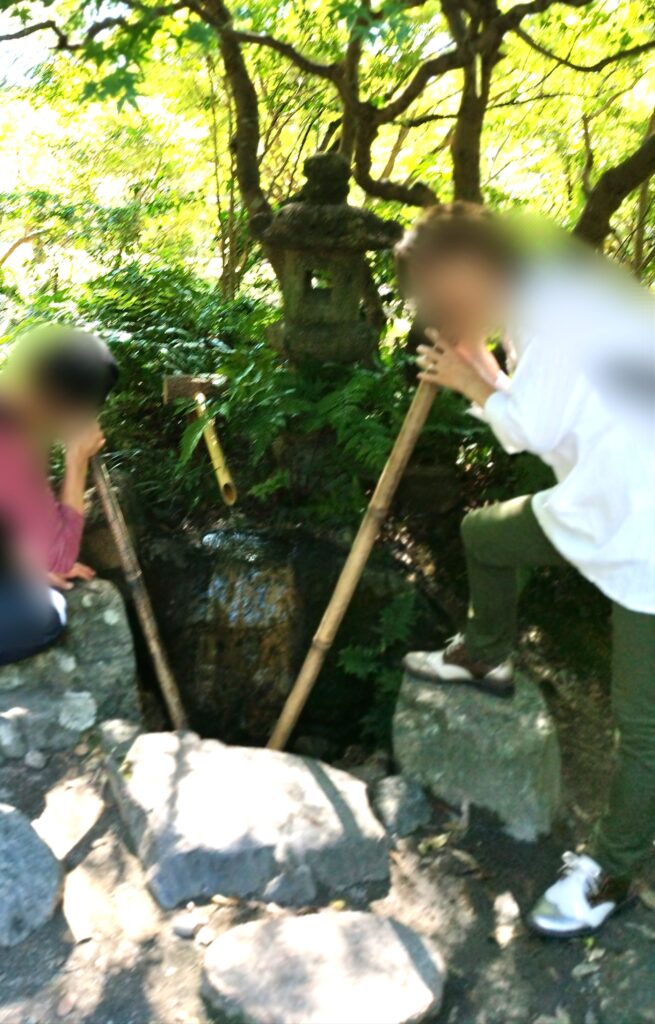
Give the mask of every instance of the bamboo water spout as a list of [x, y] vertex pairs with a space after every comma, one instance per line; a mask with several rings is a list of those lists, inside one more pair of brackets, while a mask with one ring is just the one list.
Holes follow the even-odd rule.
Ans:
[[437, 391], [436, 386], [422, 381], [418, 388], [397, 439], [379, 480], [344, 567], [302, 667], [268, 743], [270, 749], [283, 750], [311, 692], [345, 615], [387, 514], [394, 496], [433, 404]]
[[171, 375], [164, 378], [163, 397], [165, 405], [177, 398], [192, 399], [195, 405], [195, 413], [199, 420], [204, 421], [203, 435], [223, 501], [228, 506], [232, 506], [237, 502], [238, 493], [213, 421], [207, 418], [207, 394], [220, 391], [226, 383], [226, 378], [219, 375], [196, 377], [185, 375]]

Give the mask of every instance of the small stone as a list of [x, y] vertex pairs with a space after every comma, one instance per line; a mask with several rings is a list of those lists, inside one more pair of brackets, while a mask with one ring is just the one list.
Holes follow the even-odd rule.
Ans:
[[43, 752], [36, 750], [29, 750], [25, 756], [24, 761], [26, 766], [35, 770], [41, 770], [47, 765], [47, 759]]
[[327, 912], [296, 917], [286, 916], [237, 926], [220, 936], [208, 949], [205, 958], [202, 992], [211, 1009], [220, 1019], [239, 1020], [241, 1024], [270, 1024], [273, 1020], [291, 1024], [416, 1024], [435, 1017], [441, 1004], [445, 970], [441, 956], [431, 942], [400, 923], [368, 913], [348, 912], [337, 914]]
[[197, 944], [203, 947], [208, 947], [216, 940], [216, 932], [208, 925], [204, 925], [195, 933], [195, 940]]
[[5, 804], [0, 804], [0, 946], [10, 947], [16, 945], [48, 921], [59, 903], [61, 893], [62, 873], [60, 865], [49, 848], [38, 835], [27, 818], [15, 808]]
[[120, 719], [112, 719], [102, 723], [100, 727], [100, 743], [104, 753], [120, 762], [141, 732], [140, 726], [133, 722]]
[[71, 993], [67, 993], [60, 1001], [57, 1007], [57, 1016], [63, 1018], [69, 1015], [74, 1010], [77, 1003], [77, 997]]
[[68, 729], [79, 733], [91, 728], [96, 722], [97, 705], [91, 693], [84, 691], [66, 693], [63, 698], [62, 705], [58, 718], [59, 724]]
[[22, 715], [21, 709], [14, 707], [9, 709], [0, 715], [0, 757], [13, 758], [22, 758], [26, 752], [26, 745], [21, 733], [20, 723]]
[[505, 892], [498, 895], [494, 901], [494, 912], [495, 920], [494, 939], [501, 948], [505, 948], [515, 939], [520, 926], [520, 908], [511, 892]]
[[579, 980], [588, 976], [596, 973], [600, 970], [600, 966], [598, 963], [590, 962], [582, 962], [571, 970], [571, 975], [574, 979]]
[[389, 833], [401, 838], [412, 834], [427, 824], [431, 818], [431, 807], [421, 786], [412, 779], [401, 776], [389, 776], [378, 783], [374, 790], [373, 799], [373, 807]]
[[639, 894], [640, 902], [649, 910], [655, 911], [655, 890], [646, 888], [642, 888]]
[[350, 769], [351, 774], [365, 782], [369, 787], [373, 787], [389, 774], [390, 766], [390, 760], [388, 754], [384, 751], [377, 751], [368, 758], [365, 762]]
[[208, 917], [197, 913], [193, 911], [188, 911], [178, 914], [173, 920], [172, 925], [174, 934], [183, 939], [193, 939], [201, 929], [208, 924]]
[[317, 899], [317, 890], [308, 866], [302, 865], [271, 880], [264, 890], [263, 897], [264, 902], [275, 903], [281, 906], [306, 906], [312, 904]]

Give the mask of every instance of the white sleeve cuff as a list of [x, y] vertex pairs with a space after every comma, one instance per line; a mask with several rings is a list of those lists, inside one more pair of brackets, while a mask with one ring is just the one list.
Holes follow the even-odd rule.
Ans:
[[512, 401], [511, 394], [503, 391], [495, 391], [487, 400], [483, 409], [483, 417], [490, 426], [503, 447], [510, 455], [525, 451], [526, 447], [525, 439], [522, 434], [517, 428], [512, 415]]

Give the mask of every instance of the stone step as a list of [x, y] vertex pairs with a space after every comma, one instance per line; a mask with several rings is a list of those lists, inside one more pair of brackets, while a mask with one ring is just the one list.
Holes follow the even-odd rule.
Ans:
[[103, 719], [116, 716], [138, 720], [140, 713], [133, 640], [122, 599], [117, 589], [107, 581], [96, 580], [78, 585], [67, 595], [69, 624], [63, 638], [50, 649], [24, 661], [0, 668], [0, 760], [24, 757], [28, 751], [64, 750], [75, 746], [81, 734]]
[[518, 676], [516, 694], [512, 699], [501, 699], [455, 683], [435, 684], [418, 680], [406, 673], [399, 694], [393, 724], [394, 757], [403, 773], [415, 779], [439, 799], [456, 806], [470, 803], [495, 813], [514, 838], [530, 841], [549, 832], [560, 805], [561, 783], [560, 751], [555, 725], [538, 686], [526, 676]]
[[164, 909], [220, 894], [293, 906], [321, 905], [341, 896], [363, 902], [386, 891], [389, 883], [388, 841], [384, 829], [370, 808], [365, 784], [349, 774], [308, 758], [267, 750], [227, 746], [215, 740], [202, 740], [194, 733], [145, 733], [136, 738], [125, 754], [118, 739], [121, 724], [113, 722], [104, 732], [109, 776], [118, 805], [145, 870], [150, 890]]
[[445, 973], [444, 961], [432, 942], [396, 921], [361, 912], [325, 913], [260, 921], [237, 926], [218, 938], [208, 949], [204, 964], [203, 995], [216, 1020], [255, 1024], [418, 1024], [435, 1016], [441, 1004]]

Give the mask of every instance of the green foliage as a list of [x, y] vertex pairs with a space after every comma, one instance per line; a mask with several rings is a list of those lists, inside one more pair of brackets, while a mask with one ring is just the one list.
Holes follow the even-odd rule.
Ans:
[[[267, 515], [279, 515], [286, 521], [307, 521], [332, 527], [355, 524], [365, 508], [367, 495], [382, 469], [405, 416], [411, 397], [406, 356], [399, 346], [384, 351], [372, 367], [311, 363], [295, 368], [280, 358], [265, 341], [254, 346], [239, 344], [221, 357], [220, 370], [229, 379], [225, 396], [211, 407], [211, 414], [224, 421], [235, 453], [245, 444], [249, 454], [248, 464], [241, 467], [248, 481], [250, 498], [265, 503]], [[489, 432], [467, 413], [464, 401], [446, 393], [440, 397], [419, 444], [416, 458], [428, 462], [455, 463], [463, 441]], [[200, 439], [196, 429], [193, 440]]]
[[401, 680], [401, 674], [398, 667], [411, 642], [417, 615], [416, 591], [403, 589], [394, 596], [384, 610], [366, 643], [347, 647], [341, 651], [339, 661], [341, 667], [349, 674], [361, 681], [372, 681], [375, 685], [373, 702], [362, 723], [363, 736], [377, 745], [389, 745], [391, 721]]

